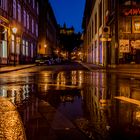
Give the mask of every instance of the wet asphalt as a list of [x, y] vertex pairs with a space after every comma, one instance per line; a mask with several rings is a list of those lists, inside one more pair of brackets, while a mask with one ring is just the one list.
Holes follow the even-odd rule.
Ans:
[[[74, 139], [85, 140], [91, 139], [96, 140], [117, 140], [121, 139], [126, 140], [138, 140], [140, 137], [140, 119], [139, 114], [140, 110], [139, 105], [134, 104], [130, 99], [133, 99], [133, 101], [140, 101], [140, 95], [139, 93], [140, 89], [140, 77], [133, 77], [133, 75], [129, 75], [116, 73], [111, 73], [101, 70], [96, 69], [92, 71], [89, 70], [76, 63], [71, 64], [48, 66], [37, 66], [13, 72], [6, 73], [0, 74], [0, 97], [9, 100], [16, 107], [18, 112], [20, 116], [19, 119], [21, 123], [22, 128], [25, 133], [27, 140], [76, 140]], [[0, 134], [3, 134], [5, 137], [4, 128], [0, 127]], [[11, 132], [10, 129], [14, 132], [9, 126], [9, 132]], [[126, 97], [127, 101], [121, 99], [125, 99]], [[8, 118], [2, 118], [6, 120]]]

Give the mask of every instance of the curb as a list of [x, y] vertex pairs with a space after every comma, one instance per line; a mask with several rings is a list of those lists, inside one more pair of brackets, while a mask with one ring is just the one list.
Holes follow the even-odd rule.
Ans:
[[34, 67], [36, 65], [31, 65], [33, 66], [27, 66], [23, 67], [25, 66], [22, 67], [9, 70], [5, 70], [1, 71], [0, 69], [0, 74], [9, 72], [16, 71], [23, 69], [30, 68], [30, 67]]

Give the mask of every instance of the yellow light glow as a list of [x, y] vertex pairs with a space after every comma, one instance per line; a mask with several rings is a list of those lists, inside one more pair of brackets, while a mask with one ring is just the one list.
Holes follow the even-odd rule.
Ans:
[[13, 26], [12, 31], [15, 35], [17, 33], [17, 29], [18, 28], [14, 27]]
[[45, 49], [47, 46], [47, 44], [45, 44], [44, 47]]
[[114, 98], [127, 102], [138, 105], [139, 107], [140, 105], [140, 101], [138, 100], [137, 100], [130, 98], [122, 96], [116, 96], [118, 97], [114, 97]]

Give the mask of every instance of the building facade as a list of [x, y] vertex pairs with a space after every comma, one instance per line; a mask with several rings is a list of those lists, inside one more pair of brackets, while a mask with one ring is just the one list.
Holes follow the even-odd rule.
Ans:
[[133, 63], [140, 64], [140, 1], [138, 0], [131, 0], [131, 1], [126, 0], [122, 1], [120, 0], [120, 3], [118, 7], [116, 7], [120, 9], [120, 11], [118, 14], [118, 49], [118, 63], [126, 64], [127, 63]]
[[30, 63], [34, 62], [34, 59], [37, 53], [36, 48], [37, 48], [38, 30], [38, 20], [39, 10], [38, 1], [36, 0], [23, 0], [25, 1], [19, 0], [1, 0], [0, 3], [0, 64], [10, 64], [8, 65], [15, 64], [13, 65], [18, 64]]
[[59, 27], [59, 42], [61, 53], [60, 51], [60, 56], [64, 58], [65, 59], [70, 59], [68, 60], [75, 59], [76, 59], [75, 55], [77, 51], [75, 50], [77, 50], [81, 47], [80, 46], [82, 43], [81, 33], [80, 32], [76, 33], [78, 32], [75, 32], [75, 30], [73, 26], [69, 27], [67, 27], [65, 23], [63, 25]]
[[38, 50], [38, 55], [46, 56], [50, 56], [51, 57], [55, 54], [55, 50], [56, 50], [58, 44], [58, 40], [57, 36], [58, 30], [57, 22], [52, 8], [50, 3], [49, 0], [40, 0], [39, 3], [40, 10], [39, 11], [40, 15], [39, 16], [39, 33]]
[[139, 44], [140, 32], [138, 31], [140, 27], [139, 17], [140, 15], [139, 11], [140, 3], [138, 0], [104, 0], [95, 0], [93, 1], [86, 1], [84, 16], [83, 20], [84, 38], [84, 45], [85, 61], [89, 63], [92, 63], [98, 65], [111, 67], [115, 67], [119, 64], [130, 64], [132, 63], [139, 64], [140, 50]]

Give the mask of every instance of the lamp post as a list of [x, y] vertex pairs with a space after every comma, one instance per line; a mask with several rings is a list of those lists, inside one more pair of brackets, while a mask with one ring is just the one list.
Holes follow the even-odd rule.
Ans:
[[16, 37], [17, 29], [18, 28], [14, 27], [13, 26], [12, 31], [15, 36], [14, 37], [14, 66], [16, 66]]

